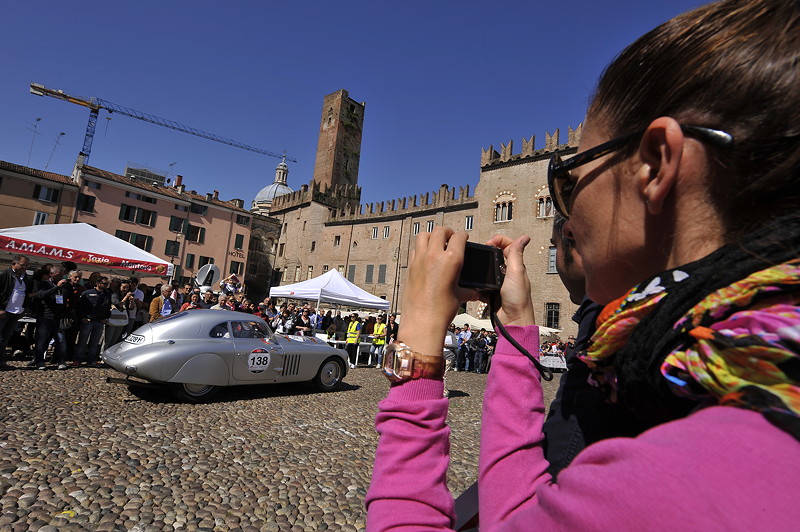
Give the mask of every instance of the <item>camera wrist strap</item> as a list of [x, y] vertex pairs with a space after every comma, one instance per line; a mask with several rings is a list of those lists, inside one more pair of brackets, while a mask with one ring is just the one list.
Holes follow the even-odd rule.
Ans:
[[553, 379], [553, 373], [551, 369], [544, 366], [511, 336], [499, 320], [496, 313], [497, 305], [497, 301], [500, 295], [495, 293], [492, 296], [489, 303], [490, 309], [490, 318], [493, 325], [498, 332], [514, 347], [522, 354], [532, 361], [535, 367], [539, 372], [543, 380], [550, 381]]

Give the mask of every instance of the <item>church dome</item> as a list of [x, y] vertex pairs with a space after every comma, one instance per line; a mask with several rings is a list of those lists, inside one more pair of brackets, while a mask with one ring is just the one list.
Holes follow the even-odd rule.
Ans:
[[254, 202], [272, 202], [275, 197], [294, 192], [291, 188], [284, 184], [276, 182], [273, 183], [263, 188], [256, 196]]
[[253, 203], [260, 203], [265, 202], [271, 204], [275, 197], [294, 192], [287, 184], [288, 166], [285, 162], [285, 154], [283, 159], [276, 168], [276, 173], [274, 182], [262, 189], [256, 196]]

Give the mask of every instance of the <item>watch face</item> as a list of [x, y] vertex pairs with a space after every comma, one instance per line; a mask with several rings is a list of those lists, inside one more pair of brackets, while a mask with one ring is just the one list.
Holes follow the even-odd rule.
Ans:
[[394, 343], [392, 343], [385, 347], [382, 371], [387, 378], [394, 382], [400, 382], [406, 379], [403, 370], [408, 361], [404, 359]]

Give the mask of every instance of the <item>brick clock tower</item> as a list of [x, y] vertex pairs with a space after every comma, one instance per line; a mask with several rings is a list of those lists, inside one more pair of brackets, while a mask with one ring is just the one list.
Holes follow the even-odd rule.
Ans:
[[324, 97], [316, 160], [313, 179], [322, 186], [350, 185], [357, 186], [365, 105], [349, 98], [348, 92], [342, 89]]

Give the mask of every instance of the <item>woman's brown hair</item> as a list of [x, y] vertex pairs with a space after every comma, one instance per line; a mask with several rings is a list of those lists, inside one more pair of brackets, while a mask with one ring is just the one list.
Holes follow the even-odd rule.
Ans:
[[614, 137], [646, 128], [651, 121], [661, 116], [671, 116], [680, 122], [723, 130], [734, 135], [734, 147], [714, 153], [721, 170], [712, 186], [717, 204], [733, 236], [751, 229], [765, 219], [797, 211], [800, 203], [800, 0], [725, 0], [707, 5], [674, 18], [643, 36], [620, 53], [603, 73], [589, 108], [589, 117], [601, 117]]

